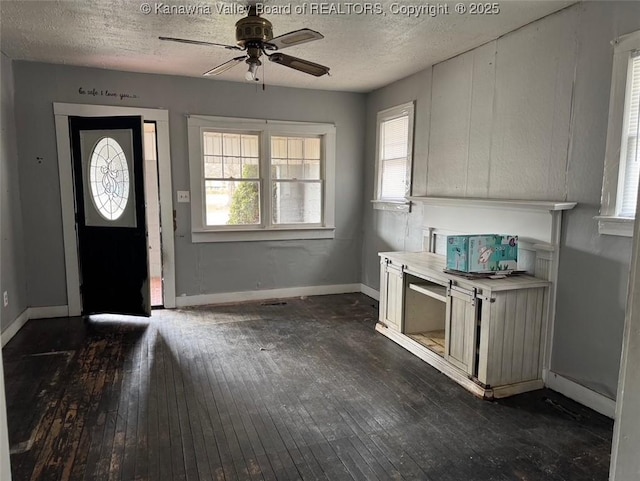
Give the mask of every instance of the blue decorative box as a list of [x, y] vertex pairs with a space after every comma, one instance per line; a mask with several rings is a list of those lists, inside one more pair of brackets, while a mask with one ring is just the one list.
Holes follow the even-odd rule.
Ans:
[[517, 269], [518, 239], [515, 235], [485, 234], [483, 235], [464, 235], [447, 237], [447, 269], [473, 273], [497, 272]]

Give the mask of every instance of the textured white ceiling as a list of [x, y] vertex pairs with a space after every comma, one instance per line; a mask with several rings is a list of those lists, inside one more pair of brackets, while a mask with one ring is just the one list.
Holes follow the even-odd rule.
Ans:
[[[218, 13], [220, 7], [244, 7], [246, 2], [148, 1], [152, 13], [144, 14], [141, 7], [147, 1], [91, 0], [84, 1], [0, 1], [0, 45], [3, 52], [14, 59], [103, 68], [107, 69], [199, 77], [203, 72], [239, 54], [222, 48], [163, 42], [157, 36], [170, 36], [234, 45], [234, 24], [243, 14]], [[490, 15], [457, 14], [454, 10], [456, 2], [429, 3], [418, 1], [385, 1], [379, 2], [382, 14], [348, 14], [348, 5], [361, 7], [372, 3], [324, 2], [328, 9], [340, 9], [343, 13], [272, 14], [264, 16], [273, 23], [275, 36], [305, 27], [322, 32], [324, 39], [287, 49], [286, 53], [329, 66], [332, 76], [317, 78], [268, 62], [261, 73], [267, 84], [304, 88], [366, 92], [385, 85], [482, 44], [575, 2], [571, 1], [500, 1], [498, 14]], [[449, 14], [410, 16], [392, 12], [393, 6], [448, 5]], [[321, 1], [291, 2], [270, 0], [264, 3], [268, 7], [313, 8]], [[246, 67], [242, 64], [215, 78], [243, 82]], [[174, 5], [189, 6], [196, 9], [196, 14], [163, 14], [161, 10]]]

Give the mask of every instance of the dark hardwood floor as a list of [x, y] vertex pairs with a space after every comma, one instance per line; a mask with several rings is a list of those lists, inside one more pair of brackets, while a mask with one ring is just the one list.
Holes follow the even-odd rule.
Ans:
[[401, 479], [447, 481], [488, 480], [607, 480], [613, 422], [551, 391], [543, 390], [496, 402], [481, 401], [374, 330], [377, 304], [366, 296], [354, 294], [170, 311], [155, 311], [150, 321], [101, 315], [88, 322], [78, 318], [31, 321], [3, 348], [13, 480], [284, 480]]

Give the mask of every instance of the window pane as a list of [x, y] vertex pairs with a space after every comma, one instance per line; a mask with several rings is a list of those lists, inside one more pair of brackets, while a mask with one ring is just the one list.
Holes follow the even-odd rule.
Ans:
[[271, 140], [271, 170], [273, 179], [308, 180], [321, 180], [320, 158], [321, 152], [321, 138], [317, 137], [310, 138], [286, 137], [280, 137], [274, 136]]
[[222, 156], [205, 156], [205, 170], [204, 174], [206, 178], [221, 178], [223, 170], [222, 165]]
[[274, 158], [271, 163], [272, 177], [274, 179], [285, 179], [289, 178], [288, 169], [287, 159]]
[[304, 167], [304, 178], [311, 180], [320, 179], [320, 160], [305, 160]]
[[625, 117], [624, 122], [625, 128], [623, 135], [621, 158], [623, 180], [621, 205], [619, 215], [623, 216], [634, 217], [636, 212], [636, 203], [638, 191], [638, 184], [640, 177], [640, 156], [638, 146], [638, 140], [640, 132], [640, 55], [636, 55], [630, 59], [629, 67], [630, 71], [630, 83], [627, 87], [625, 102]]
[[303, 152], [303, 138], [288, 138], [288, 146], [287, 157], [290, 159], [302, 159], [304, 155]]
[[204, 155], [222, 155], [222, 134], [217, 132], [203, 132]]
[[271, 156], [274, 158], [287, 159], [287, 141], [286, 137], [272, 137], [271, 142]]
[[206, 226], [235, 225], [253, 225], [260, 224], [260, 190], [258, 181], [212, 181], [206, 180], [205, 185]]
[[242, 178], [241, 171], [241, 158], [229, 156], [224, 156], [224, 161], [223, 178], [232, 178], [236, 179], [238, 178]]
[[259, 153], [259, 144], [257, 135], [242, 135], [241, 142], [242, 140], [242, 155], [245, 157], [252, 157], [257, 158]]
[[320, 138], [304, 138], [304, 145], [305, 159], [320, 159]]
[[225, 155], [232, 156], [240, 156], [240, 134], [232, 134], [224, 133], [223, 136], [223, 151]]
[[405, 197], [406, 191], [406, 159], [397, 159], [393, 160], [383, 161], [382, 168], [382, 174], [381, 199], [401, 199]]
[[381, 158], [385, 160], [388, 159], [403, 158], [407, 158], [408, 140], [408, 128], [409, 120], [407, 115], [394, 119], [382, 122], [381, 127]]
[[258, 158], [246, 158], [246, 157], [242, 159], [242, 178], [247, 179], [257, 179], [260, 177], [259, 174]]
[[313, 182], [291, 182], [287, 181], [281, 182], [275, 181], [273, 184], [273, 207], [272, 218], [274, 224], [318, 224], [322, 222], [322, 185], [321, 181]]

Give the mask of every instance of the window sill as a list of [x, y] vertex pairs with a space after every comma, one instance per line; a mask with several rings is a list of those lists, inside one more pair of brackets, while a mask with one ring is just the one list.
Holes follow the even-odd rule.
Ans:
[[218, 231], [196, 231], [192, 232], [192, 243], [198, 243], [221, 242], [239, 242], [262, 241], [295, 240], [320, 239], [331, 239], [335, 238], [335, 227], [299, 227], [301, 228], [273, 229], [232, 230]]
[[411, 201], [404, 201], [376, 200], [372, 200], [371, 202], [375, 210], [380, 210], [400, 212], [411, 212]]
[[612, 235], [628, 237], [633, 237], [634, 225], [634, 219], [632, 218], [609, 216], [597, 216], [593, 218], [598, 221], [598, 230], [600, 235]]

